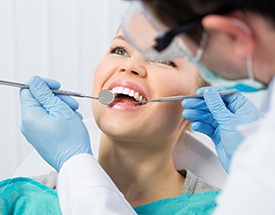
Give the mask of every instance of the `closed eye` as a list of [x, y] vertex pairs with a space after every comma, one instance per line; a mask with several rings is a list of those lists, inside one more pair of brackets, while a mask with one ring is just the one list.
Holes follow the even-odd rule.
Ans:
[[172, 61], [157, 61], [157, 63], [163, 64], [173, 67], [177, 67], [175, 63]]

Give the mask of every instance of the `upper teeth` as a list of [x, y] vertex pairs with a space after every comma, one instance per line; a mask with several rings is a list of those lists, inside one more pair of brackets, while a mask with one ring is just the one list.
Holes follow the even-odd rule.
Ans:
[[138, 101], [139, 101], [139, 102], [144, 100], [143, 96], [138, 93], [140, 92], [137, 92], [132, 89], [120, 86], [119, 86], [117, 87], [116, 87], [111, 90], [112, 92], [112, 93], [116, 94], [120, 94], [127, 95], [134, 98]]

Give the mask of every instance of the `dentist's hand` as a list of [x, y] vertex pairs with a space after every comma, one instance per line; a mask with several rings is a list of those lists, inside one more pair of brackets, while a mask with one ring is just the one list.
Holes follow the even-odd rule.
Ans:
[[59, 171], [66, 160], [75, 155], [83, 153], [87, 153], [92, 154], [88, 132], [82, 120], [82, 116], [76, 111], [78, 108], [78, 103], [72, 98], [68, 96], [54, 95], [50, 89], [57, 89], [61, 86], [58, 82], [50, 79], [42, 79], [37, 76], [33, 76], [28, 83], [30, 89], [21, 89], [20, 94], [22, 121], [21, 130], [26, 138], [43, 158], [47, 162], [58, 171]]
[[206, 134], [213, 140], [218, 154], [219, 159], [224, 168], [228, 172], [230, 162], [232, 156], [236, 149], [243, 139], [243, 137], [237, 130], [237, 126], [249, 123], [259, 119], [260, 115], [257, 108], [244, 96], [239, 92], [221, 97], [218, 93], [218, 91], [225, 90], [225, 88], [217, 87], [204, 87], [197, 90], [197, 94], [204, 93], [204, 99], [186, 99], [182, 101], [182, 106], [186, 109], [182, 112], [183, 117], [193, 122], [192, 126], [193, 130]]

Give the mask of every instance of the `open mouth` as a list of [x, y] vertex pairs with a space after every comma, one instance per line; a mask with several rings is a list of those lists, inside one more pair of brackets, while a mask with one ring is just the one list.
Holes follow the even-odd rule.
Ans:
[[114, 92], [115, 98], [114, 102], [117, 103], [122, 103], [132, 105], [136, 105], [136, 106], [145, 104], [141, 102], [147, 101], [147, 99], [143, 97], [140, 93], [132, 89], [120, 86], [117, 87], [115, 87], [111, 90], [113, 94]]

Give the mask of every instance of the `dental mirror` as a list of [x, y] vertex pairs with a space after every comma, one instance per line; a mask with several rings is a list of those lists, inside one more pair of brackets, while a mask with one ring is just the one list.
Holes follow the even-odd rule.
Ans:
[[115, 97], [113, 93], [110, 90], [104, 89], [101, 91], [100, 92], [98, 96], [98, 99], [102, 104], [107, 105], [113, 102], [114, 101], [114, 97]]
[[[98, 99], [103, 105], [107, 105], [113, 102], [115, 97], [113, 93], [110, 90], [104, 89], [99, 93], [98, 97], [89, 96], [82, 93], [75, 92], [71, 91], [63, 90], [52, 90], [52, 92], [56, 94], [72, 96], [86, 98], [94, 99]], [[0, 85], [4, 85], [9, 86], [23, 88], [28, 89], [29, 87], [28, 85], [20, 83], [6, 81], [0, 80]]]

